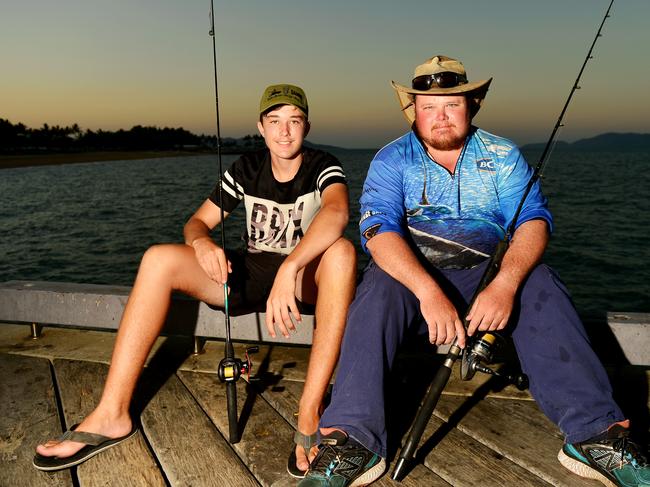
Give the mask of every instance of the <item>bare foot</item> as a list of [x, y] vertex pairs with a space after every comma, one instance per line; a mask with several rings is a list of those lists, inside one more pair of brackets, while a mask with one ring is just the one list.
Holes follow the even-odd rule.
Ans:
[[309, 468], [310, 464], [316, 456], [318, 452], [318, 446], [316, 445], [311, 448], [309, 452], [309, 456], [305, 455], [305, 451], [302, 446], [296, 445], [296, 467], [302, 471], [305, 471]]
[[[310, 435], [317, 431], [320, 415], [322, 408], [320, 407], [311, 412], [308, 413], [302, 410], [300, 411], [298, 419], [298, 431], [299, 431], [306, 435]], [[318, 453], [318, 449], [317, 445], [312, 446], [307, 456], [305, 453], [305, 449], [300, 445], [296, 445], [296, 465], [299, 470], [304, 471], [308, 469], [310, 464]]]
[[[75, 431], [99, 434], [111, 438], [118, 438], [128, 434], [132, 428], [132, 422], [128, 415], [110, 419], [95, 410], [79, 424]], [[54, 457], [65, 458], [75, 454], [86, 445], [82, 443], [66, 440], [67, 441], [50, 440], [36, 447], [36, 452], [41, 455], [48, 457]]]

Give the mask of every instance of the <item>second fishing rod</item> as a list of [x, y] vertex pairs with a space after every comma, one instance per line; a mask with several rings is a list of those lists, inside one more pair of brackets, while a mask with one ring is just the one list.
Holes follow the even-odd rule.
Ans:
[[[416, 450], [426, 426], [450, 377], [453, 365], [462, 353], [461, 376], [462, 380], [470, 380], [477, 371], [499, 376], [500, 374], [484, 365], [490, 363], [499, 337], [496, 333], [487, 332], [481, 334], [475, 339], [470, 339], [464, 351], [459, 347], [457, 337], [452, 343], [442, 365], [437, 371], [414, 421], [391, 476], [393, 480], [402, 480], [414, 458]], [[576, 90], [580, 89], [579, 82], [586, 66], [592, 55], [594, 47], [601, 34], [604, 23], [609, 16], [614, 0], [611, 0], [577, 76], [538, 162], [529, 180], [511, 221], [507, 227], [503, 238], [498, 244], [466, 309], [471, 310], [478, 296], [491, 282], [499, 272], [517, 226], [519, 216], [530, 192], [538, 181], [552, 149], [568, 107]], [[527, 377], [521, 375], [517, 376], [506, 376], [505, 378], [522, 389], [527, 388]], [[470, 327], [466, 314], [462, 322], [466, 331]]]

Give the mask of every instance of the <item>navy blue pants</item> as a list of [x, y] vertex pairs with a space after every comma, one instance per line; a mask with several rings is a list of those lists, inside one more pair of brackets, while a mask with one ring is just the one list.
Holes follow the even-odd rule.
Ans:
[[[547, 265], [538, 265], [523, 285], [511, 322], [513, 340], [524, 372], [529, 376], [531, 393], [544, 413], [560, 428], [569, 443], [583, 441], [605, 430], [613, 423], [625, 419], [612, 397], [612, 390], [604, 368], [590, 346], [586, 333], [564, 285], [556, 274]], [[364, 274], [349, 312], [332, 399], [321, 419], [320, 426], [341, 428], [367, 448], [385, 458], [387, 454], [387, 436], [385, 422], [384, 389], [386, 374], [391, 370], [396, 353], [407, 332], [424, 333], [428, 340], [428, 330], [420, 312], [418, 299], [405, 287], [371, 262]], [[476, 289], [486, 264], [467, 270], [444, 270], [436, 278], [460, 310]]]

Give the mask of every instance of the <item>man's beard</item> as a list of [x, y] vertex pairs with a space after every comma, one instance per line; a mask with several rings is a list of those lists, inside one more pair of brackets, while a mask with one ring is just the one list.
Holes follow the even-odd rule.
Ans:
[[[437, 128], [435, 126], [430, 129], [428, 134], [424, 136], [421, 130], [416, 126], [416, 131], [422, 141], [431, 148], [442, 151], [447, 151], [461, 149], [467, 136], [467, 133], [461, 134], [460, 135], [455, 132], [450, 132], [444, 135], [435, 137], [435, 139], [430, 133]], [[453, 129], [457, 126], [444, 126]]]

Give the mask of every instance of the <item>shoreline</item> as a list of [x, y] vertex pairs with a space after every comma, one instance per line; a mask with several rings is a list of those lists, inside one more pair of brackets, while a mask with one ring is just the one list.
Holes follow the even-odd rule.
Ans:
[[58, 153], [27, 154], [13, 155], [0, 155], [0, 169], [18, 168], [36, 166], [68, 164], [107, 161], [131, 160], [159, 158], [178, 157], [194, 155], [217, 155], [214, 153], [208, 152], [186, 151], [178, 150], [176, 151], [101, 151]]

